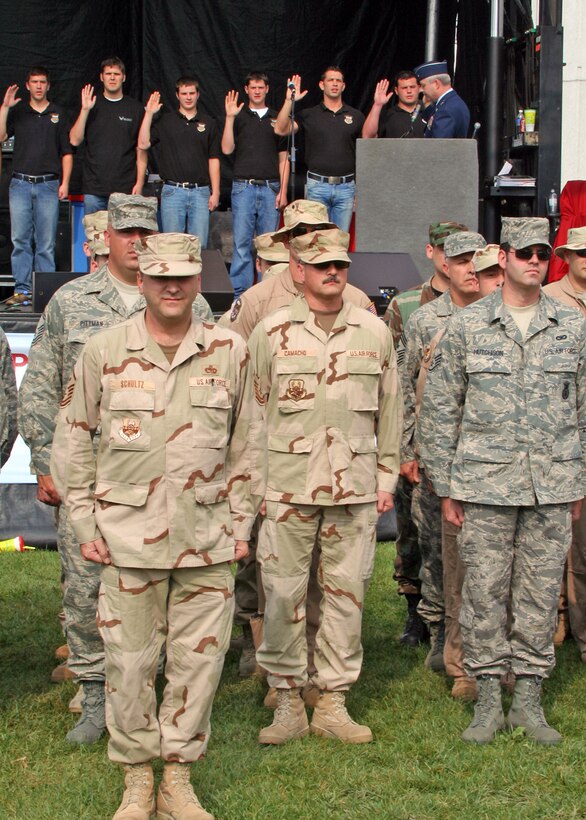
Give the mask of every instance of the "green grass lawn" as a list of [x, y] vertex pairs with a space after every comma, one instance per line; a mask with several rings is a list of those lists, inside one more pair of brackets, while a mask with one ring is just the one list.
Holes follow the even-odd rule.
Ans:
[[[194, 766], [193, 783], [204, 806], [220, 820], [276, 820], [362, 818], [586, 818], [586, 671], [572, 642], [567, 642], [558, 653], [558, 665], [545, 690], [544, 704], [550, 721], [565, 737], [557, 748], [538, 748], [521, 736], [503, 734], [490, 747], [470, 748], [458, 739], [471, 718], [472, 708], [451, 701], [448, 681], [422, 668], [426, 649], [403, 649], [397, 641], [404, 618], [404, 603], [396, 595], [391, 575], [392, 545], [379, 545], [376, 571], [367, 599], [363, 636], [365, 659], [362, 676], [347, 699], [354, 718], [371, 726], [376, 740], [367, 746], [347, 746], [312, 736], [280, 748], [260, 748], [255, 741], [260, 728], [271, 721], [271, 713], [261, 705], [265, 686], [259, 681], [238, 679], [236, 653], [229, 653], [214, 707], [212, 737], [207, 758]], [[106, 739], [89, 748], [71, 748], [64, 738], [77, 719], [66, 710], [75, 689], [74, 684], [50, 684], [54, 648], [62, 642], [57, 617], [60, 607], [58, 556], [54, 553], [0, 554], [0, 817], [30, 820], [112, 817], [122, 794], [122, 770], [108, 761]]]

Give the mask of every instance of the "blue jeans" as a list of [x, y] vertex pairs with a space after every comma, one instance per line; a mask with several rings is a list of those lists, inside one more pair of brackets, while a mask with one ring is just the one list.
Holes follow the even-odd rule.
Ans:
[[59, 201], [58, 197], [59, 181], [55, 180], [44, 182], [32, 183], [12, 178], [9, 187], [9, 202], [11, 225], [11, 236], [13, 247], [11, 258], [12, 275], [15, 281], [15, 293], [32, 293], [32, 269], [39, 271], [55, 271], [54, 253], [59, 213]]
[[207, 247], [209, 228], [209, 207], [210, 187], [206, 186], [190, 189], [176, 187], [165, 184], [162, 189], [160, 208], [162, 227], [163, 232], [177, 232], [194, 234], [199, 237], [202, 250]]
[[84, 194], [84, 215], [92, 214], [99, 211], [108, 209], [109, 196], [103, 196]]
[[239, 297], [246, 289], [252, 286], [254, 275], [252, 252], [252, 242], [255, 235], [271, 232], [277, 230], [279, 214], [275, 207], [276, 197], [280, 187], [278, 182], [262, 186], [257, 186], [242, 182], [233, 182], [231, 203], [232, 211], [233, 243], [233, 254], [230, 272], [235, 298]]
[[320, 202], [326, 205], [328, 210], [329, 220], [337, 225], [341, 230], [349, 231], [352, 217], [356, 186], [354, 181], [338, 184], [323, 183], [316, 180], [307, 179], [306, 188], [307, 199]]

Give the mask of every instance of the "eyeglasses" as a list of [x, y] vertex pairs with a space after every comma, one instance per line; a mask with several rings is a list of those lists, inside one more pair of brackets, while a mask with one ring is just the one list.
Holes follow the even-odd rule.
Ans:
[[586, 258], [586, 248], [582, 248], [584, 249], [573, 250], [573, 254], [574, 252], [578, 257], [582, 258]]
[[530, 261], [535, 254], [537, 257], [538, 261], [543, 262], [550, 260], [552, 253], [551, 249], [547, 247], [541, 247], [537, 248], [533, 247], [526, 247], [528, 248], [516, 249], [511, 248], [510, 252], [514, 254], [517, 259], [524, 261]]

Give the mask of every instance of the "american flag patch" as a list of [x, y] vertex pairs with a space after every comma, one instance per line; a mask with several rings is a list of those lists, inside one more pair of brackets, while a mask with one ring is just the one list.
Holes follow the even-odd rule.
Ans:
[[378, 316], [377, 310], [376, 307], [372, 301], [371, 301], [367, 309], [370, 312], [376, 316]]

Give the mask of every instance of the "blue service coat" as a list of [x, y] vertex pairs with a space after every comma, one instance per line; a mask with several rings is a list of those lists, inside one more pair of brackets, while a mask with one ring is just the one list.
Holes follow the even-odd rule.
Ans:
[[424, 136], [428, 138], [467, 138], [470, 120], [470, 113], [468, 107], [452, 88], [446, 95], [433, 105], [428, 108], [424, 114], [424, 118], [427, 122], [427, 127]]

